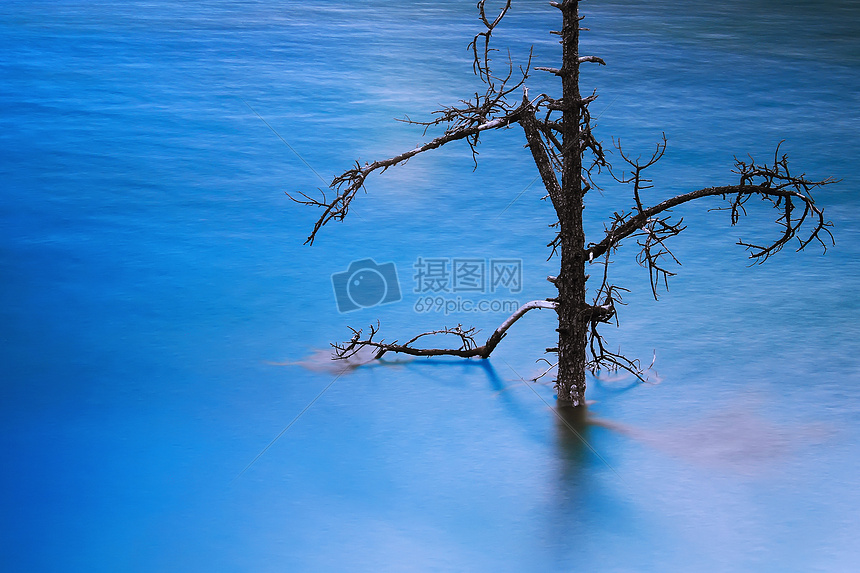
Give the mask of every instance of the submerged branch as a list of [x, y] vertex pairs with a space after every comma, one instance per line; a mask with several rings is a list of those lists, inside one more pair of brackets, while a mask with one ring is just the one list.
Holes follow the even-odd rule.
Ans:
[[[366, 348], [375, 348], [374, 359], [381, 358], [387, 351], [417, 356], [454, 356], [466, 358], [473, 357], [487, 358], [505, 336], [508, 329], [527, 312], [534, 309], [556, 309], [556, 302], [536, 300], [524, 304], [502, 323], [492, 334], [484, 345], [478, 347], [473, 336], [478, 332], [473, 328], [464, 328], [460, 325], [422, 333], [402, 344], [373, 340], [379, 331], [379, 324], [369, 326], [369, 335], [362, 339], [362, 330], [351, 329], [354, 335], [348, 343], [332, 344], [334, 350], [334, 358], [341, 360], [347, 359]], [[437, 335], [451, 335], [460, 339], [460, 348], [417, 348], [412, 345], [421, 338]]]

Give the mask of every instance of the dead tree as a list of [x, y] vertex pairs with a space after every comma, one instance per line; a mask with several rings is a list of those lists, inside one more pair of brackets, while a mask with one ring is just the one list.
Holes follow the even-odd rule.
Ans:
[[[582, 19], [577, 0], [550, 2], [562, 15], [562, 30], [550, 32], [560, 37], [562, 52], [560, 67], [531, 67], [531, 53], [526, 65], [515, 69], [509, 60], [502, 75], [491, 69], [492, 35], [512, 5], [508, 0], [494, 19], [487, 14], [484, 0], [476, 5], [484, 28], [468, 45], [473, 54], [473, 71], [485, 86], [485, 92], [434, 112], [428, 122], [405, 121], [428, 128], [443, 127], [445, 132], [424, 144], [390, 158], [356, 165], [332, 180], [330, 195], [290, 197], [298, 202], [323, 209], [306, 243], [311, 245], [322, 227], [333, 220], [343, 221], [369, 174], [382, 172], [415, 156], [453, 142], [465, 140], [476, 160], [476, 146], [484, 132], [519, 125], [550, 200], [556, 212], [555, 237], [547, 246], [560, 258], [559, 274], [547, 278], [557, 288], [557, 296], [525, 304], [495, 330], [483, 346], [475, 342], [475, 329], [458, 326], [420, 334], [403, 343], [376, 340], [379, 328], [373, 325], [367, 335], [356, 329], [350, 341], [333, 345], [336, 358], [349, 358], [362, 349], [372, 349], [375, 359], [390, 351], [420, 356], [446, 355], [487, 358], [514, 322], [531, 309], [553, 309], [558, 315], [558, 346], [547, 351], [557, 354], [555, 383], [560, 403], [573, 406], [585, 405], [586, 370], [624, 369], [643, 379], [644, 370], [639, 362], [609, 350], [599, 328], [614, 321], [623, 288], [611, 283], [608, 272], [610, 258], [626, 239], [635, 239], [638, 247], [637, 262], [649, 271], [653, 297], [674, 273], [670, 267], [678, 262], [666, 242], [684, 230], [683, 220], [672, 220], [670, 209], [704, 197], [721, 197], [734, 225], [745, 213], [751, 199], [757, 199], [776, 211], [777, 238], [761, 242], [738, 241], [759, 264], [796, 239], [798, 252], [814, 242], [825, 248], [833, 239], [821, 209], [815, 203], [810, 191], [834, 181], [830, 178], [818, 181], [790, 173], [787, 158], [776, 149], [772, 163], [736, 160], [733, 172], [738, 178], [735, 184], [697, 189], [649, 206], [645, 193], [654, 186], [645, 171], [661, 159], [666, 149], [665, 135], [648, 161], [632, 158], [617, 141], [613, 143], [624, 169], [613, 168], [604, 146], [594, 137], [589, 107], [598, 94], [583, 95], [580, 90], [580, 67], [584, 64], [606, 65], [600, 57], [578, 53]], [[598, 240], [587, 242], [583, 227], [584, 198], [589, 190], [600, 188], [596, 181], [601, 174], [629, 187], [631, 197], [627, 208], [615, 212]], [[533, 69], [555, 74], [561, 81], [561, 98], [542, 93], [533, 96], [525, 86]], [[415, 345], [429, 336], [452, 335], [460, 342], [458, 348], [425, 348]], [[601, 265], [600, 278], [589, 300], [586, 288], [589, 265]]]

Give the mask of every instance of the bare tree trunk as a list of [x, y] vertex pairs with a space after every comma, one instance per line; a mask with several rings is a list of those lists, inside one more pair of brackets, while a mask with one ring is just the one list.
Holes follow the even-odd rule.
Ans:
[[569, 406], [581, 406], [585, 404], [585, 363], [588, 326], [584, 311], [588, 307], [585, 296], [585, 266], [584, 253], [585, 241], [582, 219], [584, 189], [582, 183], [582, 138], [580, 133], [583, 113], [579, 85], [579, 59], [578, 48], [580, 27], [577, 1], [565, 1], [560, 7], [563, 13], [563, 27], [561, 33], [563, 48], [562, 66], [560, 70], [563, 88], [563, 107], [562, 129], [563, 143], [562, 203], [559, 215], [561, 250], [561, 268], [556, 284], [559, 291], [558, 305], [559, 325], [557, 393], [559, 401]]

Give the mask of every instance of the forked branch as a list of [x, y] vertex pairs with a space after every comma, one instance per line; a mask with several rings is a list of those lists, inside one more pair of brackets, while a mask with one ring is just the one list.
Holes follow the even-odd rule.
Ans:
[[[490, 55], [495, 49], [490, 48], [490, 39], [493, 31], [497, 25], [501, 22], [511, 5], [511, 0], [507, 0], [499, 14], [492, 22], [488, 19], [485, 8], [486, 0], [479, 0], [477, 7], [479, 11], [479, 16], [487, 31], [477, 33], [468, 47], [473, 51], [473, 70], [476, 75], [489, 86], [491, 90], [494, 88], [493, 78], [490, 67]], [[483, 42], [483, 46], [479, 45]]]

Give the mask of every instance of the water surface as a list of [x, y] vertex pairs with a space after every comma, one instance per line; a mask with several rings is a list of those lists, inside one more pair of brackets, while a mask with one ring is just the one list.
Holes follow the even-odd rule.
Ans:
[[[327, 227], [313, 247], [302, 246], [317, 213], [289, 202], [284, 191], [312, 192], [357, 159], [370, 161], [406, 150], [427, 138], [393, 117], [422, 117], [477, 90], [465, 46], [478, 27], [472, 2], [53, 1], [11, 1], [0, 6], [0, 190], [0, 434], [3, 451], [0, 562], [7, 571], [411, 571], [849, 571], [860, 558], [857, 546], [860, 340], [857, 193], [860, 9], [852, 2], [587, 2], [583, 52], [602, 56], [609, 65], [583, 74], [584, 85], [602, 95], [593, 106], [601, 139], [646, 154], [665, 130], [670, 150], [654, 171], [653, 201], [682, 191], [731, 181], [732, 156], [769, 157], [779, 140], [800, 172], [843, 180], [816, 195], [835, 225], [836, 247], [786, 253], [750, 269], [736, 238], [773, 236], [772, 213], [753, 209], [737, 229], [703, 204], [677, 211], [690, 225], [674, 246], [683, 265], [658, 303], [651, 300], [646, 274], [623, 249], [612, 268], [617, 283], [631, 289], [611, 340], [631, 356], [656, 357], [657, 384], [635, 384], [628, 379], [591, 380], [589, 416], [561, 420], [545, 405], [554, 401], [551, 384], [523, 384], [542, 369], [535, 361], [554, 340], [552, 315], [534, 312], [515, 326], [490, 361], [396, 360], [338, 374], [314, 359], [329, 343], [379, 319], [388, 340], [459, 322], [490, 331], [505, 313], [415, 313], [413, 265], [419, 257], [523, 260], [522, 291], [502, 298], [547, 298], [558, 260], [546, 261], [552, 212], [533, 183], [536, 173], [517, 129], [488, 134], [475, 171], [466, 146], [450, 146], [372, 179], [346, 222]], [[330, 276], [367, 257], [396, 264], [404, 298], [398, 302], [339, 315]], [[557, 11], [540, 2], [516, 2], [497, 38], [518, 62], [533, 44], [536, 65], [557, 65]], [[605, 218], [629, 200], [624, 190], [608, 185], [603, 196], [592, 192], [586, 213], [589, 237], [597, 237]], [[323, 395], [242, 474], [238, 475], [327, 386]], [[537, 75], [531, 90], [556, 90], [552, 77]], [[287, 148], [250, 108], [261, 114], [303, 159]]]

